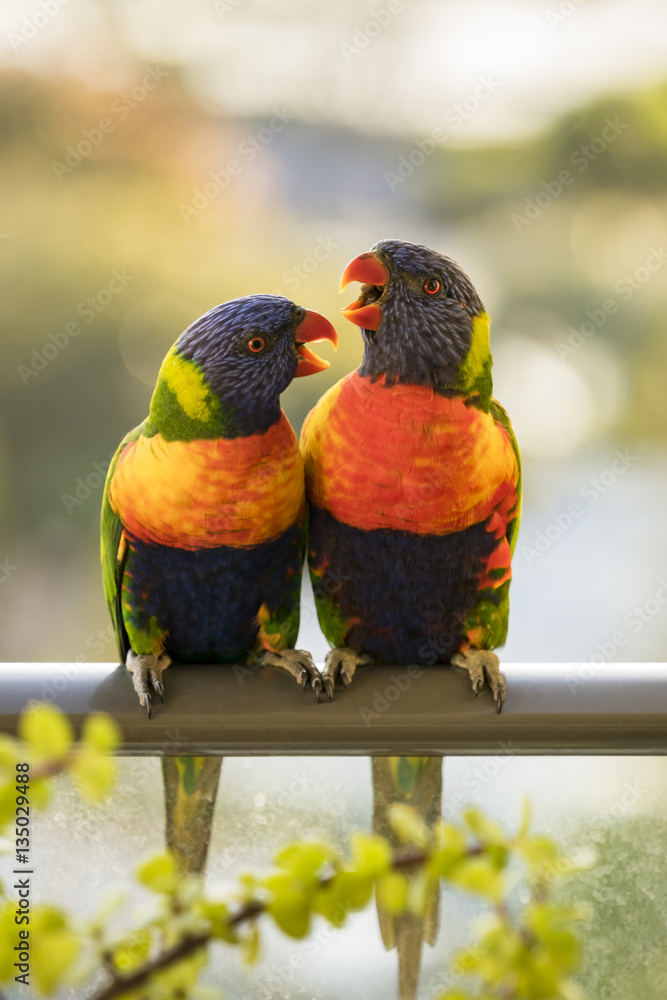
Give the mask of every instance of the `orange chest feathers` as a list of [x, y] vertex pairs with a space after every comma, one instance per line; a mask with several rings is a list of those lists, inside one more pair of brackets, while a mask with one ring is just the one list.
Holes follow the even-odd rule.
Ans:
[[193, 550], [224, 545], [242, 547], [260, 544], [277, 537], [294, 524], [303, 511], [305, 499], [303, 465], [294, 431], [283, 413], [281, 419], [264, 433], [241, 438], [187, 441], [166, 441], [162, 436], [140, 437], [125, 448], [118, 461], [109, 490], [110, 502], [129, 534], [141, 540]]
[[461, 399], [448, 399], [424, 387], [404, 385], [386, 386], [382, 380], [373, 383], [354, 372], [332, 387], [307, 417], [300, 440], [305, 462], [307, 495], [312, 502], [346, 524], [368, 530], [384, 528], [439, 535], [461, 530], [486, 519], [495, 509], [507, 508], [516, 492], [518, 464], [509, 435], [490, 415], [465, 404]]

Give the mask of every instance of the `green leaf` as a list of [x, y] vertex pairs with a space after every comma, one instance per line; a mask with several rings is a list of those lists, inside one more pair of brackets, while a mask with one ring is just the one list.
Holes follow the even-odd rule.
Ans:
[[533, 835], [517, 839], [516, 846], [517, 851], [532, 868], [536, 869], [547, 868], [555, 870], [555, 864], [558, 859], [559, 851], [555, 843], [549, 837], [538, 835]]
[[66, 755], [73, 743], [73, 730], [67, 717], [60, 711], [52, 706], [44, 704], [34, 704], [19, 719], [19, 733], [21, 737], [28, 745], [34, 757], [39, 760], [48, 759], [58, 760]]
[[526, 968], [517, 970], [517, 977], [516, 994], [526, 1000], [550, 1000], [557, 995], [560, 976], [549, 959], [546, 955], [531, 956]]
[[19, 747], [16, 740], [4, 734], [0, 734], [0, 768], [7, 768], [10, 772], [13, 778], [15, 764], [21, 759]]
[[116, 768], [113, 759], [101, 756], [96, 751], [85, 749], [78, 752], [71, 763], [71, 773], [79, 789], [84, 796], [91, 801], [99, 801], [106, 797], [115, 783]]
[[275, 856], [274, 860], [277, 866], [290, 872], [296, 877], [305, 881], [315, 881], [323, 866], [332, 862], [336, 856], [335, 852], [328, 845], [318, 842], [306, 842], [286, 846]]
[[524, 914], [525, 925], [540, 943], [554, 965], [564, 971], [570, 971], [579, 964], [579, 949], [577, 939], [573, 932], [562, 925], [577, 919], [579, 912], [576, 908], [555, 906], [545, 903], [537, 903], [527, 908]]
[[57, 990], [64, 981], [67, 974], [72, 968], [80, 952], [81, 944], [79, 937], [69, 928], [66, 915], [56, 908], [48, 906], [37, 906], [32, 909], [30, 942], [31, 958], [31, 980], [39, 993], [49, 995]]
[[410, 912], [418, 916], [424, 916], [427, 908], [431, 892], [432, 882], [426, 871], [422, 870], [416, 873], [409, 881], [407, 904]]
[[404, 912], [407, 904], [408, 890], [408, 879], [403, 875], [394, 871], [389, 871], [378, 879], [376, 886], [376, 895], [378, 906], [390, 913], [398, 915]]
[[310, 922], [310, 902], [307, 896], [302, 882], [296, 879], [289, 873], [277, 872], [269, 875], [263, 881], [264, 886], [273, 896], [265, 909], [272, 917], [283, 932], [294, 938], [302, 938], [308, 933]]
[[483, 855], [481, 856], [465, 858], [454, 867], [450, 873], [449, 878], [455, 884], [470, 891], [481, 895], [495, 903], [502, 899], [504, 886], [504, 880], [490, 857]]
[[474, 808], [469, 808], [464, 811], [463, 816], [464, 821], [471, 831], [478, 836], [481, 841], [485, 844], [495, 844], [507, 846], [507, 839], [500, 826], [484, 815], [481, 811]]
[[430, 844], [432, 839], [430, 829], [415, 809], [402, 803], [394, 803], [389, 810], [389, 818], [392, 828], [403, 843], [409, 844], [419, 847], [426, 847]]
[[[154, 980], [154, 988], [149, 995], [166, 999], [190, 997], [192, 988], [196, 983], [202, 969], [208, 962], [208, 950], [203, 946], [193, 954], [155, 975]], [[145, 987], [137, 996], [143, 998], [146, 994]]]
[[48, 779], [42, 778], [43, 779], [31, 780], [30, 785], [30, 796], [31, 802], [37, 810], [44, 808], [47, 804], [50, 798], [50, 783]]
[[179, 884], [179, 878], [174, 857], [170, 853], [166, 852], [150, 858], [138, 867], [136, 873], [138, 881], [153, 892], [171, 894], [175, 892]]
[[122, 732], [113, 718], [106, 713], [95, 713], [85, 719], [80, 742], [85, 746], [99, 754], [113, 754], [122, 743]]
[[466, 855], [467, 847], [465, 838], [461, 832], [451, 824], [441, 823], [437, 830], [437, 848], [431, 855], [427, 864], [427, 871], [433, 878], [448, 878], [454, 866]]
[[357, 833], [351, 837], [352, 864], [359, 874], [373, 879], [388, 871], [391, 865], [392, 857], [392, 849], [385, 839], [379, 836]]
[[343, 925], [350, 912], [362, 909], [367, 905], [371, 897], [374, 883], [373, 879], [365, 875], [361, 875], [357, 872], [343, 871], [338, 873], [324, 886], [315, 893], [312, 902], [312, 910], [322, 915], [333, 925], [339, 927]]
[[18, 928], [14, 921], [16, 906], [15, 902], [8, 901], [0, 905], [0, 983], [4, 983], [14, 979], [13, 962], [13, 948], [17, 941]]
[[225, 902], [216, 902], [203, 899], [198, 902], [197, 911], [200, 916], [209, 923], [211, 933], [214, 938], [226, 941], [236, 945], [239, 941], [239, 936], [235, 929], [229, 924], [230, 914], [229, 908]]
[[241, 952], [244, 963], [248, 965], [252, 965], [258, 960], [260, 951], [260, 941], [259, 930], [257, 924], [253, 922], [248, 931], [241, 941]]
[[13, 784], [7, 784], [5, 785], [0, 785], [0, 829], [6, 825], [14, 814], [15, 809], [16, 793], [15, 788]]
[[133, 932], [130, 937], [126, 938], [113, 949], [112, 954], [113, 965], [118, 972], [125, 975], [131, 972], [143, 964], [147, 959], [151, 949], [152, 941], [152, 933], [146, 928], [140, 928]]

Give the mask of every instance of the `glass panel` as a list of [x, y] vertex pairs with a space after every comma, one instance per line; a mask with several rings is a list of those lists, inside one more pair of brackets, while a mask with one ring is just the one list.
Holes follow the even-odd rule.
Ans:
[[[533, 828], [556, 837], [570, 853], [580, 848], [597, 850], [599, 865], [568, 885], [566, 895], [590, 902], [593, 914], [584, 929], [585, 961], [579, 978], [592, 1000], [663, 1000], [667, 981], [667, 895], [665, 791], [667, 762], [664, 758], [517, 757], [507, 752], [493, 757], [449, 757], [444, 763], [443, 815], [456, 821], [464, 804], [478, 805], [510, 829], [516, 828], [525, 795], [533, 802]], [[277, 847], [289, 840], [318, 837], [343, 847], [354, 830], [371, 828], [373, 812], [372, 763], [366, 758], [227, 758], [223, 763], [211, 835], [207, 887], [224, 891], [243, 870], [266, 870]], [[130, 886], [129, 874], [142, 857], [163, 847], [163, 795], [160, 760], [153, 758], [120, 758], [117, 763], [119, 782], [110, 800], [93, 810], [84, 805], [68, 780], [59, 780], [50, 807], [34, 820], [34, 901], [57, 901], [85, 917], [94, 913], [107, 889]], [[297, 942], [265, 928], [261, 962], [251, 970], [241, 965], [237, 951], [218, 946], [204, 980], [221, 984], [227, 1000], [269, 1000], [302, 996], [322, 1000], [369, 1000], [398, 997], [396, 953], [383, 948], [374, 904], [336, 932], [318, 920], [309, 939]], [[429, 1000], [456, 977], [447, 975], [447, 955], [471, 940], [474, 919], [485, 907], [465, 894], [448, 891], [441, 893], [439, 930], [435, 947], [425, 947], [417, 998]], [[83, 994], [72, 991], [62, 995], [73, 1000]], [[6, 857], [1, 863], [4, 873], [12, 867]], [[136, 892], [133, 905], [145, 898]], [[22, 995], [10, 989], [8, 999]]]

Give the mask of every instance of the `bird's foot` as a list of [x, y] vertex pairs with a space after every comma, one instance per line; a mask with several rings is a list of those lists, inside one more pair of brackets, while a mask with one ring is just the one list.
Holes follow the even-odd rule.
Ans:
[[475, 697], [487, 681], [496, 703], [496, 712], [500, 713], [505, 699], [505, 681], [499, 665], [499, 660], [496, 654], [488, 650], [470, 649], [465, 652], [460, 652], [452, 655], [451, 660], [452, 665], [468, 670]]
[[130, 649], [126, 659], [126, 668], [131, 673], [133, 685], [139, 699], [140, 705], [146, 710], [149, 720], [151, 716], [152, 706], [151, 696], [154, 691], [163, 701], [164, 689], [162, 677], [163, 673], [171, 663], [170, 658], [165, 654], [158, 656], [154, 654], [136, 654]]
[[348, 646], [331, 650], [326, 656], [324, 670], [322, 676], [324, 686], [329, 702], [333, 700], [334, 690], [336, 679], [340, 677], [346, 687], [350, 685], [358, 666], [367, 665], [373, 663], [372, 657], [367, 654], [361, 654]]
[[265, 650], [260, 661], [262, 666], [274, 667], [285, 671], [296, 680], [299, 685], [305, 689], [309, 681], [319, 703], [322, 687], [322, 677], [309, 652], [305, 650], [290, 649], [277, 651]]

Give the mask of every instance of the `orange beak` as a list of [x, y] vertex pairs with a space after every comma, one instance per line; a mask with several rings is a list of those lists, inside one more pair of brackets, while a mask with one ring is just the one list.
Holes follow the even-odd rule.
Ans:
[[330, 368], [330, 362], [320, 357], [312, 351], [305, 347], [305, 343], [318, 342], [328, 340], [337, 350], [338, 342], [337, 332], [331, 323], [318, 313], [310, 310], [306, 310], [304, 319], [299, 323], [295, 333], [295, 343], [300, 359], [297, 364], [296, 377], [307, 376]]
[[[351, 281], [360, 281], [362, 285], [383, 286], [389, 281], [389, 273], [387, 269], [373, 252], [366, 252], [353, 259], [346, 267], [341, 278], [341, 292]], [[347, 307], [341, 310], [345, 317], [360, 327], [370, 330], [377, 330], [381, 320], [381, 306], [375, 302], [367, 303], [365, 294], [366, 290], [362, 287], [362, 295]]]

